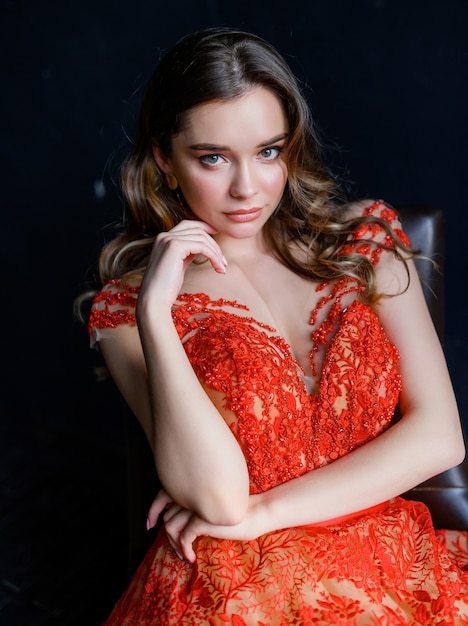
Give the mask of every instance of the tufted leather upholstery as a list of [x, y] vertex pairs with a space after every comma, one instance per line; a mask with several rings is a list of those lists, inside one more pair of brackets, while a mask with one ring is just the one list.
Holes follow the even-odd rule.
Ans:
[[[431, 262], [421, 259], [415, 261], [422, 280], [426, 300], [439, 336], [443, 345], [444, 329], [444, 282], [445, 224], [443, 215], [440, 210], [427, 207], [399, 207], [398, 211], [402, 219], [404, 230], [409, 236], [414, 247], [420, 250], [422, 255], [432, 259], [440, 266], [436, 269]], [[405, 497], [422, 501], [430, 508], [435, 527], [468, 530], [468, 457], [463, 463], [427, 481], [408, 492]]]

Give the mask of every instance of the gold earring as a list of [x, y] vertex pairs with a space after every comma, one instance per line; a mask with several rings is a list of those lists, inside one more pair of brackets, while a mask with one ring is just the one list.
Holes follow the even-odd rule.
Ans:
[[173, 191], [177, 189], [178, 185], [178, 183], [177, 179], [174, 175], [170, 173], [166, 173], [165, 176], [166, 183], [169, 189]]

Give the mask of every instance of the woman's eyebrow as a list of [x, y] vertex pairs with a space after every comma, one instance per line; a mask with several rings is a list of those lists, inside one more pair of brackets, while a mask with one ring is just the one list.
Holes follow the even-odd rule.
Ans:
[[190, 145], [189, 148], [193, 150], [202, 151], [210, 151], [214, 152], [219, 151], [224, 151], [229, 150], [228, 146], [210, 144], [206, 143], [202, 143], [198, 144]]
[[[230, 150], [229, 146], [223, 145], [219, 145], [208, 143], [199, 143], [188, 146], [191, 150], [200, 151], [208, 151], [213, 152], [222, 151], [226, 151]], [[268, 146], [283, 140], [288, 137], [288, 133], [283, 133], [257, 145], [256, 148], [260, 148]]]
[[260, 145], [256, 146], [258, 148], [265, 147], [281, 141], [287, 138], [289, 134], [288, 133], [284, 133], [280, 135], [278, 135], [267, 141], [259, 144]]

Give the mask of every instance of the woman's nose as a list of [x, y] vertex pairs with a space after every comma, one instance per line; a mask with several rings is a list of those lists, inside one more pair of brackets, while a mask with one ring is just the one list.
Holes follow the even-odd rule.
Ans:
[[242, 163], [235, 168], [233, 177], [231, 183], [230, 192], [233, 197], [240, 198], [248, 198], [256, 194], [256, 189], [255, 176], [253, 171], [253, 166], [247, 163]]

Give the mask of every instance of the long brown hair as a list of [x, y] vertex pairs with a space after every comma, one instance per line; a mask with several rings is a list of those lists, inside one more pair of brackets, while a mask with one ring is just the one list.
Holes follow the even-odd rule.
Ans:
[[[340, 255], [340, 249], [349, 239], [360, 220], [345, 220], [346, 207], [339, 199], [337, 185], [322, 163], [320, 143], [311, 118], [310, 110], [298, 81], [282, 56], [267, 42], [253, 34], [227, 29], [209, 29], [192, 34], [180, 41], [161, 61], [148, 82], [141, 105], [137, 137], [132, 149], [122, 166], [121, 179], [126, 208], [124, 223], [120, 233], [103, 248], [98, 265], [99, 281], [101, 285], [113, 278], [123, 278], [144, 272], [154, 238], [159, 232], [169, 230], [183, 219], [194, 218], [190, 209], [179, 196], [168, 188], [153, 156], [153, 145], [158, 145], [167, 156], [171, 154], [171, 138], [183, 128], [187, 112], [194, 107], [214, 101], [224, 101], [239, 97], [256, 87], [261, 86], [273, 92], [283, 105], [290, 130], [285, 155], [288, 168], [288, 181], [279, 206], [264, 228], [266, 241], [279, 259], [294, 272], [307, 278], [325, 280], [347, 275], [355, 276], [365, 287], [363, 298], [370, 302], [377, 299], [373, 266], [362, 254]], [[395, 237], [396, 255], [409, 252]], [[306, 256], [297, 254], [298, 249], [310, 251]], [[383, 224], [391, 235], [391, 230]]]

